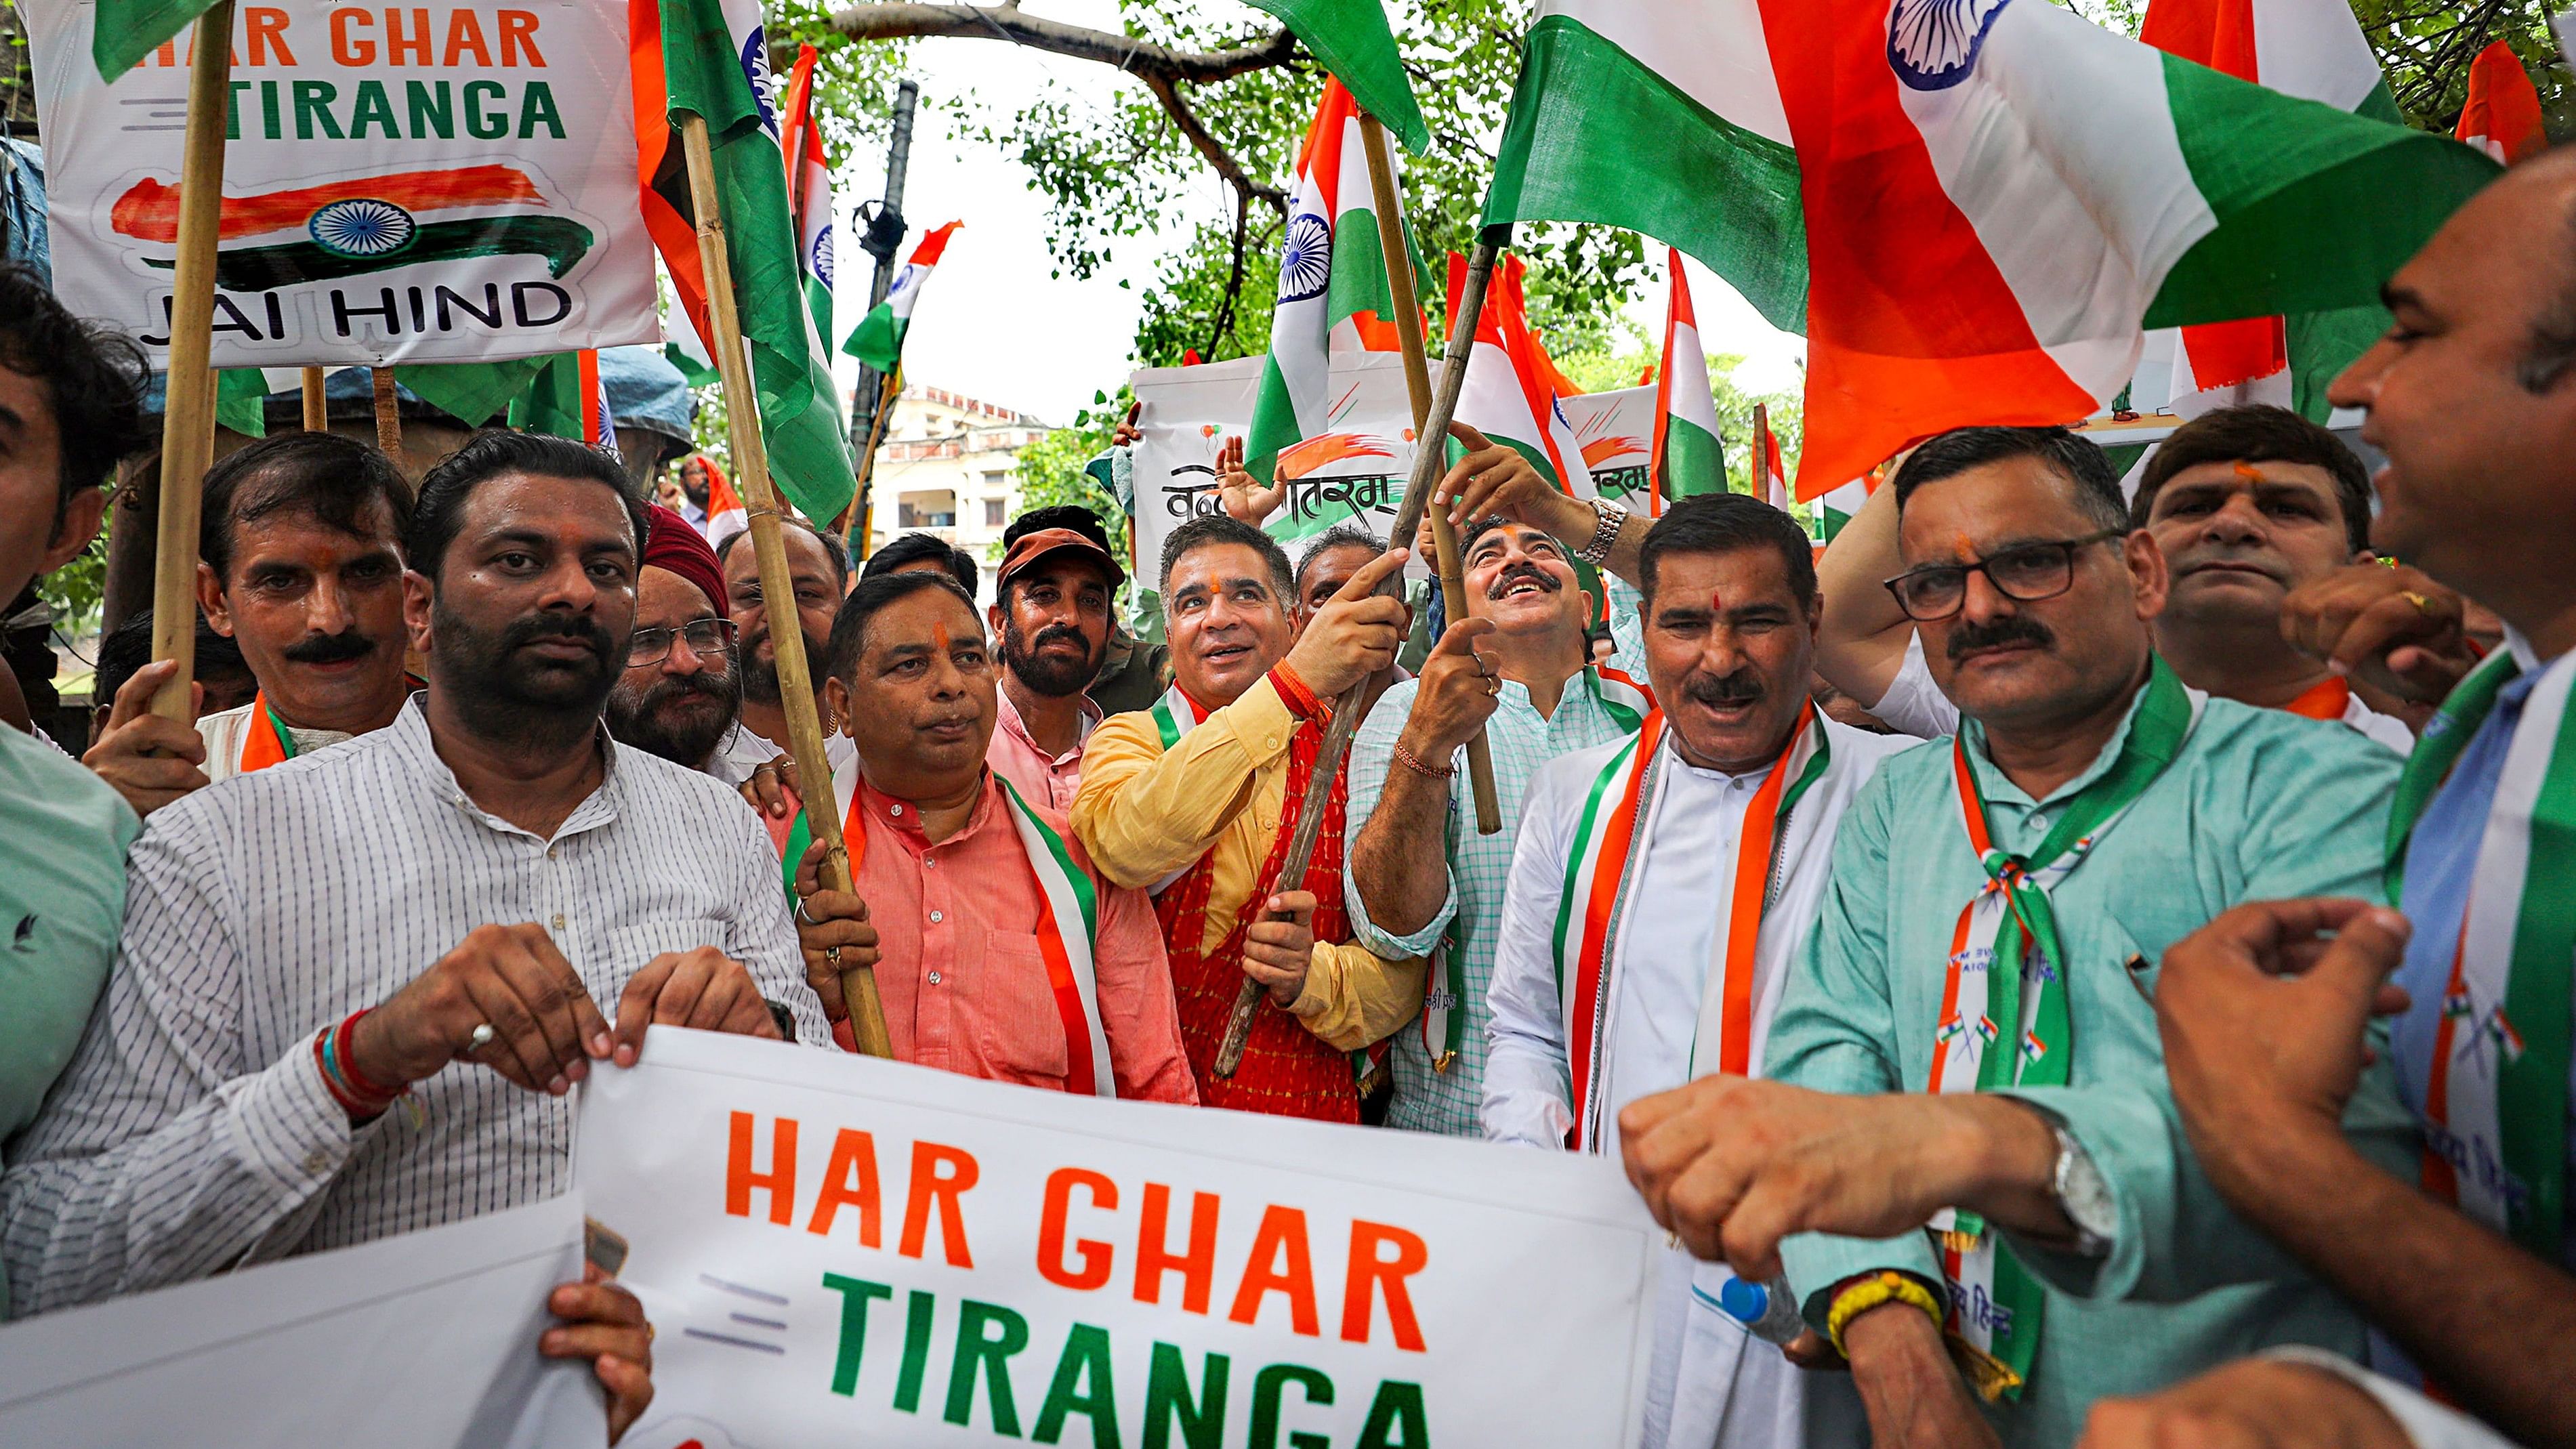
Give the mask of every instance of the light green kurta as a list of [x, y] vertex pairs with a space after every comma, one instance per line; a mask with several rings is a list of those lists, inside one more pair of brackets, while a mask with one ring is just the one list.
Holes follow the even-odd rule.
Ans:
[[[2209, 699], [2180, 754], [2052, 896], [2065, 954], [2073, 1039], [2069, 1100], [2112, 1086], [2103, 1122], [2112, 1138], [2168, 1151], [2156, 1104], [2165, 1087], [2154, 1011], [2124, 968], [2133, 952], [2155, 962], [2170, 944], [2224, 910], [2248, 900], [2317, 895], [2378, 895], [2383, 832], [2399, 759], [2346, 727]], [[1765, 1075], [1816, 1089], [1852, 1093], [1923, 1089], [1929, 1077], [1954, 925], [1985, 878], [1966, 840], [1947, 739], [1911, 750], [1885, 763], [1842, 822], [1825, 910], [1771, 1028]], [[1994, 1416], [2008, 1446], [2071, 1445], [2094, 1399], [2151, 1390], [2268, 1344], [2299, 1341], [2357, 1355], [2364, 1339], [2358, 1317], [2312, 1281], [2296, 1278], [2217, 1291], [2177, 1304], [2100, 1301], [2050, 1292], [2029, 1387]], [[1891, 1267], [1942, 1280], [1930, 1240], [1920, 1232], [1879, 1243], [1806, 1234], [1784, 1246], [1789, 1278], [1821, 1328], [1825, 1289], [1855, 1273]], [[2127, 721], [2094, 766], [2036, 805], [1986, 761], [1977, 725], [1967, 727], [1995, 845], [2015, 853], [2035, 849], [2068, 801], [2109, 767], [2131, 727]], [[2210, 1230], [2251, 1237], [2230, 1219]]]
[[[45, 1095], [77, 1047], [117, 948], [125, 900], [125, 856], [142, 823], [116, 792], [80, 763], [7, 725], [0, 723], [0, 1023], [0, 1143], [33, 1121]], [[0, 1318], [7, 1315], [7, 1285], [0, 1280]]]

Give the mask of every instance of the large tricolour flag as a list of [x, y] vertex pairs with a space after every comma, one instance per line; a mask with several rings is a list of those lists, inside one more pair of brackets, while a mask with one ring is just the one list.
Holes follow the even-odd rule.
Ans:
[[1649, 511], [1659, 515], [1666, 500], [1727, 491], [1722, 442], [1708, 371], [1680, 253], [1676, 248], [1668, 255], [1669, 295], [1667, 327], [1657, 381], [1656, 429], [1650, 466]]
[[2490, 160], [2451, 141], [2249, 84], [2112, 34], [2042, 0], [1715, 0], [1645, 5], [1621, 0], [1540, 0], [1485, 218], [1597, 221], [1638, 229], [1707, 261], [1777, 325], [1805, 328], [1810, 355], [1798, 491], [1809, 497], [1860, 475], [1913, 440], [1965, 423], [2063, 424], [2097, 412], [2131, 381], [2146, 328], [2359, 306], [2495, 168]]
[[[1527, 324], [1522, 283], [1524, 264], [1518, 255], [1503, 254], [1490, 279], [1455, 416], [1493, 442], [1513, 447], [1571, 496], [1590, 499], [1596, 492], [1575, 432], [1555, 403], [1560, 392], [1571, 391]], [[1449, 257], [1447, 326], [1454, 331], [1467, 269], [1466, 259], [1453, 252]]]
[[890, 285], [886, 298], [866, 315], [844, 345], [843, 351], [882, 373], [891, 374], [897, 366], [909, 324], [922, 291], [938, 263], [951, 236], [963, 223], [953, 220], [925, 234]]
[[811, 520], [841, 514], [855, 492], [855, 477], [828, 354], [806, 305], [780, 132], [764, 90], [770, 72], [757, 0], [632, 0], [632, 58], [643, 211], [683, 307], [712, 357], [716, 349], [678, 118], [686, 112], [702, 116], [708, 127], [739, 321], [750, 357], [769, 472], [788, 501]]
[[[2378, 64], [2346, 0], [2151, 0], [2139, 39], [2160, 50], [2287, 95], [2393, 123], [2401, 119]], [[2172, 329], [2170, 407], [2186, 415], [2237, 402], [2297, 403], [2321, 421], [2327, 412], [2322, 393], [2328, 381], [2386, 330], [2388, 314], [2374, 301], [2357, 308], [2291, 318], [2261, 317]]]
[[1265, 483], [1272, 481], [1279, 456], [1302, 441], [1323, 435], [1332, 403], [1327, 362], [1331, 352], [1396, 349], [1390, 298], [1356, 103], [1340, 81], [1329, 76], [1315, 117], [1300, 150], [1280, 263], [1269, 353], [1246, 438], [1246, 470]]
[[1412, 152], [1420, 154], [1428, 144], [1428, 129], [1410, 92], [1410, 82], [1380, 0], [1248, 0], [1284, 22], [1333, 78], [1338, 80]]
[[834, 335], [832, 297], [834, 270], [833, 203], [829, 164], [821, 130], [812, 106], [817, 53], [811, 44], [802, 44], [791, 72], [784, 107], [784, 161], [788, 177], [789, 203], [795, 219], [802, 290], [818, 337], [827, 342]]

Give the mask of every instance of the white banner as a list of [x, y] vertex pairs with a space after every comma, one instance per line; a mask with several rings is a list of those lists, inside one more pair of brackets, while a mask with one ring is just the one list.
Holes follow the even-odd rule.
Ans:
[[583, 1276], [583, 1208], [576, 1194], [545, 1203], [342, 1250], [290, 1259], [180, 1286], [35, 1318], [0, 1328], [0, 1444], [58, 1449], [276, 1449], [280, 1446], [365, 1445], [372, 1449], [596, 1449], [606, 1438], [605, 1405], [588, 1362], [541, 1358], [537, 1339], [558, 1322], [544, 1307], [551, 1288]]
[[1647, 512], [1646, 491], [1655, 430], [1657, 389], [1652, 385], [1614, 391], [1561, 397], [1557, 405], [1575, 434], [1598, 495], [1642, 513]]
[[[1297, 558], [1299, 540], [1356, 518], [1381, 538], [1393, 527], [1415, 455], [1411, 409], [1400, 358], [1393, 353], [1335, 353], [1331, 355], [1331, 430], [1282, 453], [1277, 475], [1288, 482], [1288, 500], [1264, 525]], [[1246, 434], [1266, 357], [1254, 356], [1203, 365], [1142, 370], [1131, 375], [1142, 435], [1134, 450], [1136, 556], [1152, 587], [1165, 535], [1194, 515], [1220, 512], [1214, 463], [1227, 438]]]
[[1663, 1238], [1613, 1163], [1428, 1136], [1148, 1103], [1098, 1101], [809, 1048], [656, 1027], [638, 1068], [597, 1072], [584, 1089], [576, 1172], [591, 1212], [633, 1244], [624, 1274], [657, 1323], [655, 1404], [627, 1449], [735, 1449], [803, 1444], [970, 1444], [1008, 1440], [1096, 1445], [1246, 1446], [1627, 1445], [1638, 1439], [1650, 1330], [1647, 1285], [1663, 1254]]
[[[626, 5], [563, 0], [361, 8], [310, 0], [279, 0], [237, 8], [212, 360], [217, 367], [476, 362], [659, 340], [652, 245], [640, 219]], [[108, 319], [145, 342], [159, 365], [167, 340], [190, 45], [186, 34], [112, 83], [101, 82], [90, 53], [96, 4], [43, 0], [27, 5], [44, 138], [55, 288], [75, 313]]]

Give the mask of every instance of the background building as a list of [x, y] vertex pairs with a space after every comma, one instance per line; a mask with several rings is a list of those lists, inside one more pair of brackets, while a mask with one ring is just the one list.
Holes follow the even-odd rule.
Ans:
[[878, 452], [871, 486], [872, 536], [880, 542], [906, 532], [927, 532], [967, 551], [981, 562], [992, 560], [1003, 529], [1019, 509], [1018, 453], [1047, 436], [1048, 428], [1032, 415], [935, 387], [908, 384], [899, 394]]

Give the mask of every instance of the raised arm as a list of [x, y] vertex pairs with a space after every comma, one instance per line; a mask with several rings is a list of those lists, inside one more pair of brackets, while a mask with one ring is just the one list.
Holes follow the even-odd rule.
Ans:
[[1457, 753], [1494, 712], [1496, 675], [1474, 653], [1474, 641], [1493, 629], [1487, 620], [1464, 618], [1451, 622], [1406, 698], [1385, 700], [1355, 736], [1351, 757], [1351, 834], [1347, 870], [1353, 918], [1365, 945], [1392, 955], [1425, 956], [1437, 941], [1418, 939], [1442, 926], [1454, 905], [1447, 844]]
[[1815, 565], [1825, 608], [1815, 656], [1815, 671], [1844, 694], [1872, 709], [1883, 699], [1902, 666], [1914, 627], [1882, 583], [1901, 571], [1894, 487], [1879, 488], [1833, 539]]

